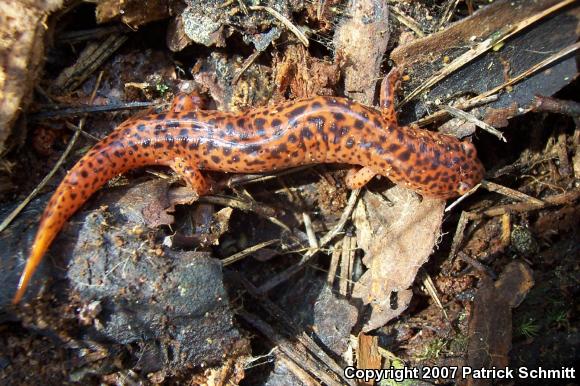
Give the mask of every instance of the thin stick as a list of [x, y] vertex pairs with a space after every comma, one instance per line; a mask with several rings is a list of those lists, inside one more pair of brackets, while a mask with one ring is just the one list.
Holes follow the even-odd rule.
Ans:
[[[0, 233], [5, 230], [8, 226], [38, 193], [43, 189], [63, 163], [74, 146], [82, 131], [86, 118], [82, 117], [77, 128], [67, 147], [59, 159], [48, 174], [43, 179], [25, 199], [4, 219], [0, 225]], [[94, 99], [104, 73], [101, 71], [97, 79], [90, 101], [92, 102]]]
[[29, 115], [29, 118], [36, 121], [48, 118], [52, 118], [68, 116], [76, 116], [88, 113], [105, 112], [124, 110], [142, 109], [158, 105], [154, 102], [130, 102], [128, 103], [113, 104], [100, 106], [85, 106], [73, 107], [56, 110], [50, 110], [42, 111]]
[[478, 119], [474, 116], [461, 110], [451, 106], [444, 106], [443, 109], [450, 113], [450, 114], [454, 116], [465, 120], [472, 123], [478, 127], [486, 131], [495, 136], [504, 142], [508, 142], [507, 141], [501, 132], [490, 125]]
[[300, 40], [305, 47], [309, 47], [309, 43], [308, 39], [301, 30], [294, 25], [291, 21], [274, 9], [270, 7], [266, 6], [250, 6], [249, 9], [254, 11], [258, 11], [263, 10], [269, 13], [278, 20], [286, 26], [291, 32], [295, 34], [298, 39]]
[[275, 239], [266, 241], [245, 249], [226, 258], [222, 260], [222, 264], [224, 267], [232, 264], [240, 260], [250, 254], [264, 248], [268, 246], [279, 242], [279, 239]]

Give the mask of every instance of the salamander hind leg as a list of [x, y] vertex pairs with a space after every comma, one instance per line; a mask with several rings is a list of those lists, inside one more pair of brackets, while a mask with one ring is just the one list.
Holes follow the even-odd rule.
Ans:
[[377, 174], [373, 170], [368, 167], [364, 167], [360, 169], [354, 168], [349, 170], [345, 180], [346, 184], [349, 189], [358, 189], [363, 187]]
[[183, 93], [176, 95], [172, 102], [170, 109], [170, 111], [175, 112], [179, 112], [200, 110], [204, 109], [206, 104], [204, 99], [201, 95], [196, 92], [192, 92], [191, 94], [187, 94]]
[[200, 196], [213, 192], [213, 184], [209, 178], [203, 175], [197, 166], [193, 166], [188, 161], [181, 158], [175, 158], [170, 165], [171, 169], [176, 173]]
[[380, 105], [383, 116], [387, 121], [397, 124], [396, 113], [394, 103], [395, 96], [395, 92], [398, 87], [400, 79], [400, 72], [398, 68], [393, 68], [383, 80], [381, 83], [380, 92]]

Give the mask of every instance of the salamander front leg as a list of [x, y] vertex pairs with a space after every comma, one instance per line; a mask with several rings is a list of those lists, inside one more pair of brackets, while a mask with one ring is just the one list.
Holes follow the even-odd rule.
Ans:
[[203, 175], [197, 166], [194, 166], [186, 160], [181, 158], [175, 158], [170, 165], [172, 170], [185, 180], [188, 185], [200, 196], [213, 192], [213, 185], [210, 179]]
[[383, 116], [387, 121], [397, 125], [397, 120], [395, 108], [394, 103], [395, 95], [395, 91], [398, 87], [400, 79], [400, 72], [398, 68], [393, 68], [381, 83], [380, 92], [380, 105]]
[[345, 180], [346, 184], [349, 189], [358, 189], [363, 187], [377, 174], [371, 168], [367, 167], [362, 167], [364, 168], [358, 169], [353, 168], [349, 170]]
[[204, 109], [206, 104], [205, 99], [201, 95], [196, 92], [191, 92], [193, 93], [187, 94], [183, 93], [176, 95], [172, 102], [170, 109], [170, 111], [175, 112], [191, 111], [200, 110]]

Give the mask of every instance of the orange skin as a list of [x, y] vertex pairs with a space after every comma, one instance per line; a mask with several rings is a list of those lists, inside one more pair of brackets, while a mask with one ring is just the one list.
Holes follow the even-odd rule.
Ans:
[[414, 127], [398, 127], [392, 100], [397, 73], [392, 73], [381, 84], [381, 109], [376, 110], [344, 98], [316, 97], [284, 103], [275, 107], [264, 107], [242, 113], [235, 113], [201, 110], [199, 96], [178, 96], [168, 112], [129, 119], [98, 143], [73, 166], [52, 196], [42, 216], [39, 228], [17, 290], [13, 303], [18, 303], [43, 256], [67, 220], [103, 185], [114, 176], [132, 169], [148, 165], [167, 165], [179, 175], [200, 195], [210, 192], [212, 187], [200, 170], [243, 173], [261, 173], [310, 164], [331, 163], [343, 163], [363, 166], [358, 170], [350, 170], [346, 180], [348, 188], [361, 188], [376, 175], [382, 175], [425, 196], [447, 199], [465, 193], [483, 178], [484, 168], [478, 159], [473, 145], [451, 136], [427, 131]]

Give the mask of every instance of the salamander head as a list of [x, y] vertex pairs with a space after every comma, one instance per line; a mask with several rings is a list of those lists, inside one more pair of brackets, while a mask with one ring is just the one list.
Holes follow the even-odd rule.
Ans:
[[483, 166], [477, 157], [477, 153], [473, 144], [466, 142], [462, 142], [453, 137], [438, 135], [428, 135], [434, 140], [421, 142], [419, 146], [415, 146], [415, 152], [411, 153], [407, 147], [389, 156], [394, 160], [393, 169], [387, 176], [395, 181], [403, 184], [424, 196], [443, 199], [447, 199], [463, 195], [475, 186], [483, 179], [485, 171]]
[[[462, 195], [466, 193], [479, 183], [484, 178], [485, 170], [481, 162], [477, 157], [477, 152], [473, 144], [468, 142], [461, 142], [462, 148], [467, 158], [468, 161], [458, 166], [459, 182], [457, 189], [457, 194]], [[463, 167], [467, 164], [467, 168]]]

